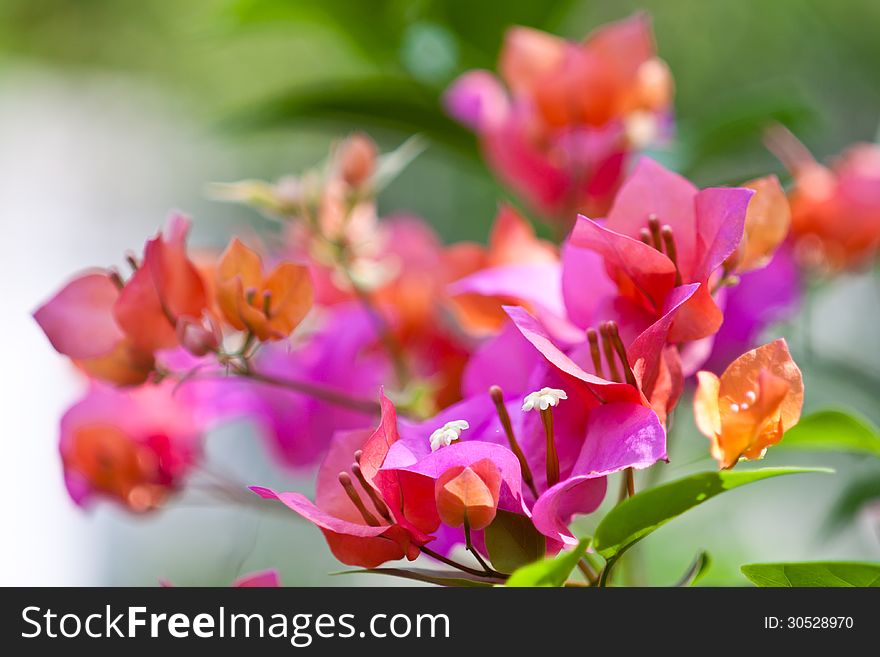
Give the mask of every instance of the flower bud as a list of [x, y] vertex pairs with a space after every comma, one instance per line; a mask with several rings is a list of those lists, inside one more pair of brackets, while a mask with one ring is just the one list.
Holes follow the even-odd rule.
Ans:
[[337, 154], [340, 174], [345, 182], [352, 187], [359, 187], [367, 182], [372, 176], [375, 170], [378, 153], [376, 145], [370, 138], [361, 133], [356, 133], [347, 138], [339, 147]]
[[449, 469], [435, 481], [435, 497], [438, 513], [443, 522], [452, 527], [459, 527], [466, 523], [470, 529], [479, 530], [489, 525], [495, 517], [500, 493], [501, 474], [497, 466], [490, 459], [483, 459], [468, 466], [456, 466]]
[[209, 314], [205, 313], [200, 320], [186, 316], [179, 318], [176, 327], [177, 336], [180, 343], [190, 354], [199, 357], [203, 356], [218, 349], [222, 340], [222, 336], [219, 326]]

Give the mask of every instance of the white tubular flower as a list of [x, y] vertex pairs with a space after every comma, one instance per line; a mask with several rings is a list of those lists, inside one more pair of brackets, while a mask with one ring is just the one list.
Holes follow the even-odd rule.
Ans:
[[456, 420], [448, 422], [442, 427], [434, 431], [430, 437], [430, 444], [432, 452], [436, 451], [442, 447], [448, 446], [455, 441], [459, 440], [461, 432], [469, 428], [469, 423], [464, 420]]
[[561, 400], [567, 399], [567, 395], [564, 390], [545, 387], [540, 390], [529, 394], [523, 399], [522, 411], [540, 410], [543, 411], [551, 407], [557, 406]]

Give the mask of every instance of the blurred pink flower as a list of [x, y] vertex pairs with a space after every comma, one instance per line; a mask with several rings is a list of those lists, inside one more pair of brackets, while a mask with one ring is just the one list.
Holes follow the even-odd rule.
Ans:
[[162, 505], [168, 496], [180, 488], [184, 479], [200, 457], [204, 424], [184, 395], [174, 395], [175, 386], [172, 381], [156, 385], [146, 385], [131, 389], [113, 388], [94, 382], [85, 397], [66, 412], [61, 421], [60, 449], [68, 491], [76, 504], [85, 505], [100, 497], [109, 498], [136, 512], [148, 511]]

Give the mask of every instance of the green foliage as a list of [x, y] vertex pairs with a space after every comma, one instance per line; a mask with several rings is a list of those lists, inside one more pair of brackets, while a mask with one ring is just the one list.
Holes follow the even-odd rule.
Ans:
[[880, 457], [880, 431], [867, 420], [847, 411], [837, 410], [824, 410], [812, 414], [804, 418], [784, 435], [779, 448], [820, 451], [839, 451]]
[[777, 563], [744, 565], [741, 569], [743, 574], [758, 587], [880, 587], [880, 564], [857, 562], [805, 562], [803, 563]]
[[515, 571], [507, 581], [506, 585], [510, 587], [562, 587], [585, 553], [589, 545], [589, 539], [582, 539], [573, 550], [561, 553], [554, 558], [544, 559], [523, 566]]
[[485, 542], [492, 564], [496, 570], [506, 573], [511, 573], [523, 565], [531, 563], [545, 554], [546, 548], [546, 541], [544, 536], [536, 530], [530, 519], [523, 515], [499, 510], [494, 520], [484, 531]]
[[768, 478], [784, 475], [801, 473], [832, 472], [825, 469], [811, 468], [779, 467], [751, 470], [698, 473], [660, 486], [643, 491], [621, 503], [607, 514], [596, 529], [593, 545], [599, 554], [609, 560], [615, 559], [637, 542], [664, 524], [688, 510], [728, 490]]
[[709, 553], [705, 551], [700, 551], [685, 573], [675, 585], [677, 587], [686, 587], [696, 585], [699, 580], [703, 578], [711, 567], [712, 561]]

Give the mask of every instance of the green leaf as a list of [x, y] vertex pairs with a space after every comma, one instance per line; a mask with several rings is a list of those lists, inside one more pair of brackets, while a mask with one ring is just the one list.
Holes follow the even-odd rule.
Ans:
[[485, 530], [484, 534], [485, 542], [493, 567], [505, 573], [511, 573], [521, 566], [528, 564], [543, 556], [546, 551], [546, 541], [544, 535], [537, 531], [530, 519], [521, 514], [498, 510], [495, 519]]
[[543, 559], [523, 566], [516, 570], [507, 581], [506, 586], [511, 587], [560, 587], [564, 585], [569, 576], [585, 553], [590, 543], [590, 539], [582, 539], [573, 550], [561, 553], [554, 558]]
[[776, 448], [822, 451], [837, 451], [864, 454], [880, 457], [880, 431], [867, 420], [851, 413], [839, 410], [824, 410], [812, 414], [800, 420], [798, 424], [785, 433], [782, 441]]
[[778, 563], [745, 565], [741, 567], [742, 573], [758, 587], [880, 587], [880, 564], [857, 562], [805, 562], [803, 563]]
[[451, 587], [491, 587], [504, 581], [496, 578], [482, 578], [452, 571], [412, 568], [414, 569], [390, 568], [375, 568], [336, 572], [331, 575], [364, 574], [372, 574], [396, 577]]
[[598, 553], [608, 560], [615, 559], [637, 542], [664, 524], [688, 510], [725, 491], [768, 478], [784, 475], [802, 473], [833, 472], [827, 469], [819, 468], [778, 467], [751, 470], [698, 473], [639, 493], [615, 507], [602, 520], [596, 530], [593, 545]]
[[709, 553], [705, 551], [701, 551], [696, 557], [684, 574], [675, 585], [675, 587], [683, 587], [694, 586], [708, 571], [711, 567], [712, 561]]
[[392, 75], [322, 82], [300, 87], [291, 92], [258, 106], [247, 109], [225, 121], [221, 127], [233, 131], [249, 131], [304, 123], [330, 124], [335, 131], [342, 125], [369, 129], [386, 129], [407, 135], [419, 133], [433, 143], [439, 144], [482, 165], [482, 161], [475, 136], [445, 113], [440, 98], [439, 90], [428, 87], [410, 78]]

